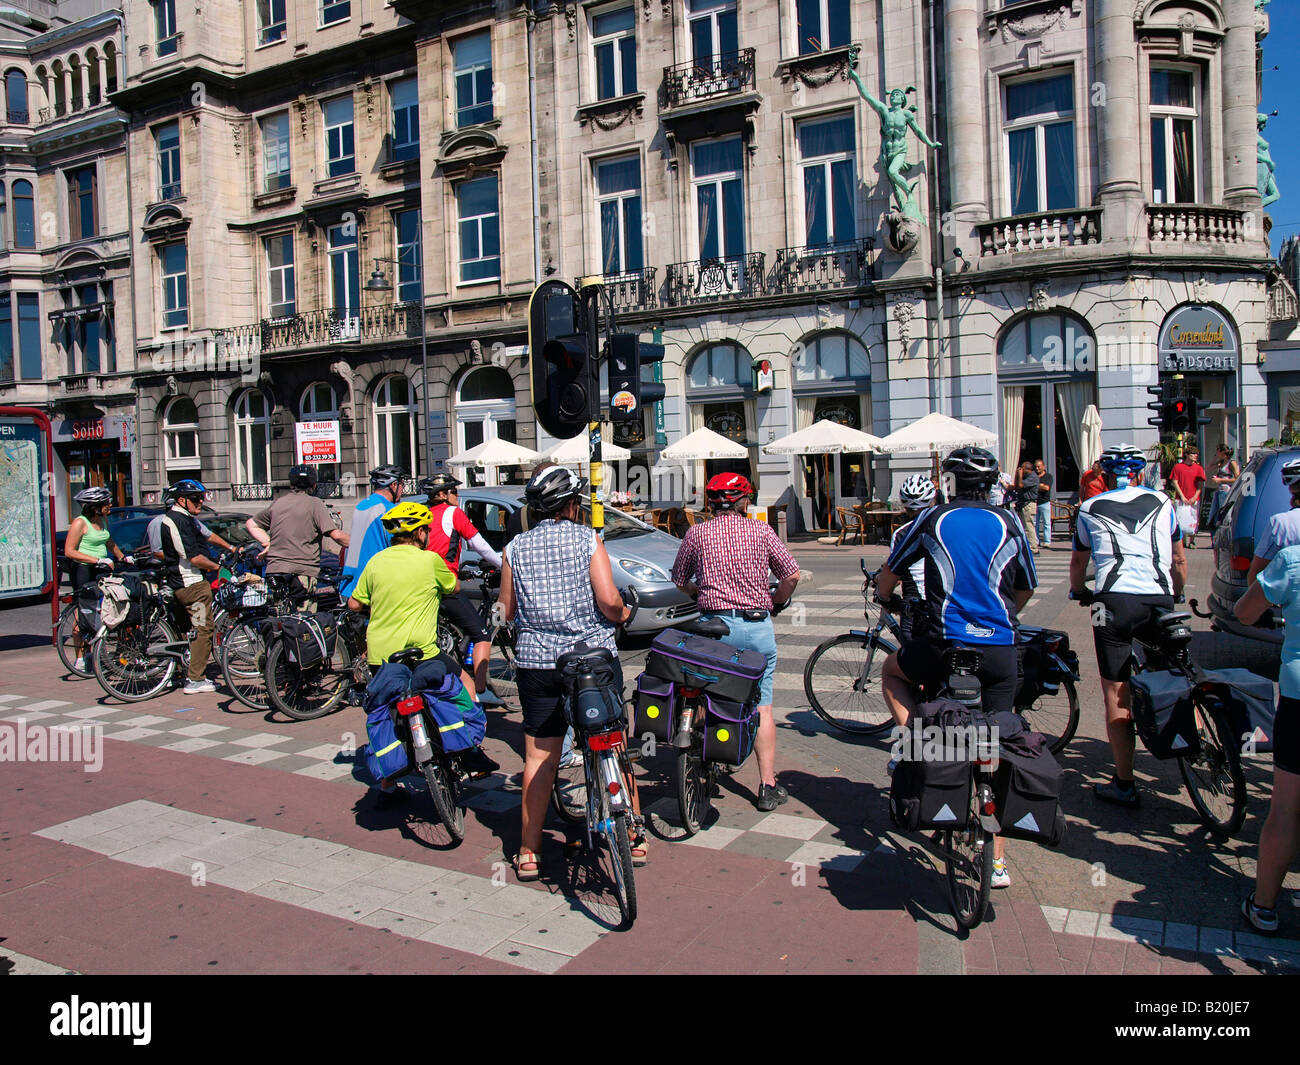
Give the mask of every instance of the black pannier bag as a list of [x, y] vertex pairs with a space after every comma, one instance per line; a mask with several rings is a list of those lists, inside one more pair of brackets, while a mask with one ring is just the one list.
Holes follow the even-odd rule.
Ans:
[[284, 638], [286, 653], [290, 663], [301, 669], [315, 668], [334, 655], [337, 637], [337, 620], [331, 613], [312, 616], [290, 616], [282, 619], [281, 628]]
[[757, 708], [722, 698], [710, 693], [706, 698], [705, 732], [702, 751], [703, 760], [707, 763], [719, 763], [738, 767], [744, 763], [752, 752], [758, 727], [759, 715]]
[[960, 829], [965, 827], [969, 818], [973, 777], [971, 762], [967, 759], [900, 761], [893, 774], [890, 791], [890, 817], [896, 827], [909, 831], [921, 829]]
[[564, 710], [567, 720], [574, 728], [586, 733], [604, 733], [625, 727], [626, 715], [620, 683], [621, 673], [617, 660], [611, 652], [602, 648], [584, 648], [563, 654], [558, 660], [556, 668], [565, 687]]
[[1052, 846], [1058, 846], [1065, 831], [1065, 817], [1060, 805], [1064, 771], [1046, 748], [1034, 756], [1002, 745], [993, 781], [993, 788], [1001, 834], [1008, 837], [1030, 840]]
[[721, 641], [693, 635], [674, 629], [667, 629], [656, 635], [647, 659], [645, 671], [653, 676], [670, 681], [682, 687], [706, 689], [712, 694], [746, 705], [756, 704], [762, 678], [767, 666], [767, 656], [756, 651], [738, 649]]
[[675, 684], [643, 672], [637, 679], [634, 720], [633, 724], [634, 738], [640, 740], [648, 734], [657, 741], [667, 743], [674, 738], [676, 725], [675, 716]]
[[84, 636], [94, 636], [100, 628], [100, 604], [101, 594], [97, 581], [89, 581], [81, 586], [77, 593], [77, 616], [79, 629]]
[[1152, 671], [1133, 675], [1131, 682], [1131, 707], [1137, 733], [1151, 755], [1161, 760], [1194, 755], [1199, 751], [1199, 739], [1195, 721], [1191, 682], [1186, 676], [1170, 671]]
[[1232, 743], [1245, 753], [1269, 753], [1273, 751], [1274, 726], [1276, 707], [1273, 681], [1242, 668], [1206, 670], [1206, 679], [1215, 684], [1226, 711], [1231, 734], [1220, 738], [1225, 744]]

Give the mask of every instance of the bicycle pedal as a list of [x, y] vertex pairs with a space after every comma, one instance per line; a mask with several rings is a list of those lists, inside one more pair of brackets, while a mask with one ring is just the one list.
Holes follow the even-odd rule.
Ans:
[[642, 751], [638, 748], [631, 748], [626, 751], [626, 758], [629, 763], [639, 763], [642, 759]]

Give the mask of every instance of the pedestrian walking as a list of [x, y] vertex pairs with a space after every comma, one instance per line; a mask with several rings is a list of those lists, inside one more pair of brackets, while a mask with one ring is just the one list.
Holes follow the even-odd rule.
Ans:
[[1019, 469], [1016, 481], [1019, 513], [1031, 551], [1037, 555], [1040, 550], [1036, 524], [1039, 495], [1039, 480], [1032, 461], [1026, 460]]

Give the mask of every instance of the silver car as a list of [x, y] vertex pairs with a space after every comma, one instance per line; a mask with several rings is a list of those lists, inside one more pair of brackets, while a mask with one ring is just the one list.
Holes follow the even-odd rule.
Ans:
[[[604, 539], [618, 589], [634, 586], [641, 602], [629, 632], [655, 632], [698, 616], [696, 602], [671, 583], [671, 570], [682, 541], [618, 510], [606, 506]], [[522, 487], [463, 487], [458, 502], [477, 529], [494, 548], [500, 552], [509, 516], [523, 506]], [[477, 553], [465, 546], [461, 562], [479, 559]]]

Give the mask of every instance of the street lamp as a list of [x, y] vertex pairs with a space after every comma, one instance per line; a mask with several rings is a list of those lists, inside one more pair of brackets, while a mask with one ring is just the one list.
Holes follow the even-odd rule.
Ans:
[[[426, 467], [426, 475], [431, 474], [433, 469], [432, 452], [432, 434], [430, 422], [429, 394], [427, 368], [427, 334], [422, 277], [419, 301], [419, 315], [421, 330], [422, 391], [425, 433]], [[364, 288], [370, 292], [392, 292], [393, 286], [379, 266], [381, 262], [398, 266], [409, 265], [397, 260], [373, 256], [374, 269]]]

